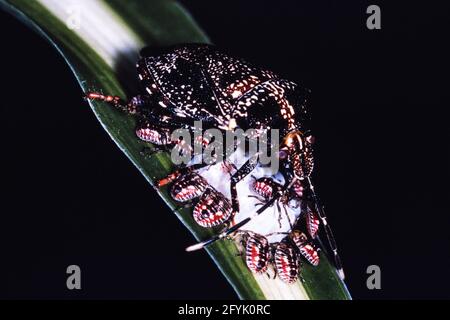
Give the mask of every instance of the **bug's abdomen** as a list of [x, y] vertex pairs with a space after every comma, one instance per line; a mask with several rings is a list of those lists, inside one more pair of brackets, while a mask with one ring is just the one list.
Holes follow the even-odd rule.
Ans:
[[264, 236], [257, 234], [252, 233], [249, 237], [246, 244], [246, 263], [249, 269], [253, 272], [258, 273], [262, 273], [267, 271], [270, 255], [269, 242]]
[[297, 280], [299, 273], [299, 261], [297, 255], [292, 247], [285, 243], [282, 242], [277, 245], [275, 252], [275, 264], [277, 273], [281, 280], [289, 284], [293, 283]]
[[221, 224], [229, 220], [232, 216], [232, 209], [231, 204], [227, 198], [220, 193], [215, 190], [211, 188], [205, 191], [196, 205], [193, 210], [193, 215], [194, 219], [200, 226], [205, 227], [213, 227]]

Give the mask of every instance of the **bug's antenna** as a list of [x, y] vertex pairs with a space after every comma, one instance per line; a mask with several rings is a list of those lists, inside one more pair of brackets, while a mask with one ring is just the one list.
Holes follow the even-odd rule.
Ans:
[[291, 220], [289, 216], [289, 214], [287, 210], [287, 206], [288, 205], [284, 204], [282, 206], [284, 210], [284, 212], [287, 218], [288, 224], [289, 222], [290, 229], [294, 228], [293, 227], [292, 221]]
[[327, 238], [328, 243], [333, 253], [334, 262], [339, 276], [341, 280], [345, 280], [345, 275], [343, 269], [340, 257], [338, 253], [336, 242], [331, 228], [327, 221], [327, 218], [323, 207], [320, 203], [318, 197], [315, 192], [314, 187], [311, 180], [309, 176], [307, 178], [313, 199], [315, 204], [316, 210], [321, 220], [324, 227]]
[[94, 100], [103, 101], [109, 103], [120, 110], [125, 112], [128, 110], [127, 103], [119, 97], [117, 96], [105, 95], [101, 93], [95, 92], [88, 92], [85, 96], [86, 99], [90, 100]]
[[217, 235], [215, 235], [209, 239], [191, 246], [187, 247], [186, 250], [188, 252], [199, 250], [215, 242], [224, 238], [237, 230], [249, 222], [260, 214], [264, 211], [269, 207], [273, 205], [273, 203], [289, 189], [298, 178], [294, 178], [289, 184], [288, 186], [284, 188], [273, 197], [249, 217], [246, 218], [230, 228]]

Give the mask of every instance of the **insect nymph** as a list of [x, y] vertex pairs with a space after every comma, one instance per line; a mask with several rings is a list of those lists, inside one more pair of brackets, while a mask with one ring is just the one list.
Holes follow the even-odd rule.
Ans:
[[[273, 206], [279, 199], [302, 193], [302, 198], [308, 210], [315, 213], [325, 230], [337, 269], [341, 271], [341, 265], [332, 233], [310, 179], [313, 169], [313, 138], [308, 129], [309, 116], [306, 108], [309, 91], [288, 80], [283, 79], [271, 71], [253, 66], [245, 61], [228, 55], [210, 45], [200, 44], [188, 44], [167, 48], [163, 50], [143, 49], [137, 65], [138, 75], [144, 90], [142, 95], [137, 96], [126, 102], [118, 97], [91, 92], [86, 95], [88, 99], [102, 100], [127, 113], [135, 116], [139, 122], [136, 131], [137, 138], [162, 148], [173, 148], [188, 144], [192, 149], [197, 142], [204, 148], [211, 142], [207, 139], [189, 142], [179, 139], [173, 139], [171, 133], [176, 129], [196, 130], [194, 122], [201, 121], [204, 130], [212, 128], [219, 129], [223, 134], [238, 129], [246, 130], [253, 129], [260, 133], [278, 129], [282, 138], [278, 154], [280, 173], [285, 181], [280, 187], [275, 188], [266, 201], [254, 214], [240, 221], [208, 240], [188, 248], [189, 251], [199, 249], [235, 232], [269, 207]], [[229, 192], [231, 196], [231, 205], [229, 205], [223, 195], [216, 193], [205, 187], [185, 189], [178, 195], [178, 199], [195, 198], [204, 199], [194, 212], [197, 222], [206, 226], [213, 226], [226, 222], [240, 210], [240, 199], [236, 186], [259, 165], [250, 159], [232, 173], [229, 182]], [[195, 167], [183, 167], [159, 184], [162, 185], [189, 174], [203, 166], [197, 164]], [[208, 206], [216, 206], [214, 213], [208, 211]], [[285, 253], [290, 251], [283, 247], [279, 253]], [[199, 208], [203, 205], [203, 214]], [[220, 213], [216, 220], [214, 215]], [[178, 181], [178, 186], [184, 185]]]

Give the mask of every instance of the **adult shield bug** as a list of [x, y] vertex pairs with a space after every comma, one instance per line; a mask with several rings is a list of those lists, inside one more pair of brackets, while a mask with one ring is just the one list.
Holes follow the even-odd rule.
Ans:
[[[123, 102], [120, 98], [96, 93], [88, 93], [86, 98], [107, 101], [117, 108], [138, 117], [140, 121], [136, 133], [140, 139], [162, 146], [179, 144], [179, 140], [173, 141], [168, 134], [174, 129], [183, 128], [195, 130], [195, 121], [202, 121], [204, 128], [216, 128], [225, 132], [239, 128], [244, 130], [253, 129], [263, 132], [277, 127], [284, 136], [279, 158], [283, 163], [282, 167], [289, 172], [289, 178], [303, 179], [312, 172], [312, 138], [306, 132], [307, 113], [305, 107], [308, 91], [289, 81], [281, 78], [272, 72], [255, 67], [243, 60], [234, 58], [209, 45], [193, 44], [173, 47], [162, 51], [142, 50], [142, 56], [137, 65], [139, 76], [147, 94], [135, 97], [128, 102]], [[239, 212], [239, 201], [237, 195], [236, 186], [257, 164], [249, 161], [233, 174], [230, 187], [233, 209]]]
[[[309, 91], [265, 69], [256, 67], [243, 60], [230, 56], [210, 45], [200, 44], [188, 44], [157, 50], [150, 48], [142, 50], [137, 66], [139, 77], [146, 92], [126, 102], [118, 97], [92, 92], [87, 94], [87, 98], [105, 101], [122, 111], [137, 117], [138, 123], [136, 134], [140, 139], [162, 147], [174, 147], [193, 148], [196, 141], [189, 142], [173, 138], [170, 134], [173, 130], [182, 128], [193, 131], [197, 130], [195, 122], [201, 120], [204, 129], [215, 128], [224, 133], [240, 129], [244, 130], [253, 129], [260, 133], [278, 129], [282, 137], [278, 155], [280, 170], [285, 182], [281, 189], [277, 190], [269, 200], [250, 217], [244, 219], [225, 231], [203, 242], [188, 248], [189, 251], [199, 249], [231, 234], [246, 224], [254, 217], [273, 205], [277, 199], [292, 191], [299, 193], [298, 182], [302, 185], [301, 196], [309, 198], [322, 223], [335, 259], [335, 264], [343, 277], [341, 265], [333, 235], [311, 181], [311, 176], [313, 169], [313, 145], [314, 139], [309, 130], [309, 116], [306, 109]], [[239, 199], [236, 186], [259, 164], [251, 159], [234, 171], [230, 181], [231, 205], [233, 212], [239, 212]]]

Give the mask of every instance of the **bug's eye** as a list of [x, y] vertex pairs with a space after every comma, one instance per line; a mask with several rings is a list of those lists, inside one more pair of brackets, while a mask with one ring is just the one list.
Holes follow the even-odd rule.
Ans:
[[315, 142], [315, 137], [311, 135], [309, 135], [306, 137], [306, 141], [310, 144], [313, 145]]
[[280, 150], [278, 156], [279, 154], [279, 158], [284, 160], [285, 159], [288, 157], [288, 154], [286, 150]]

